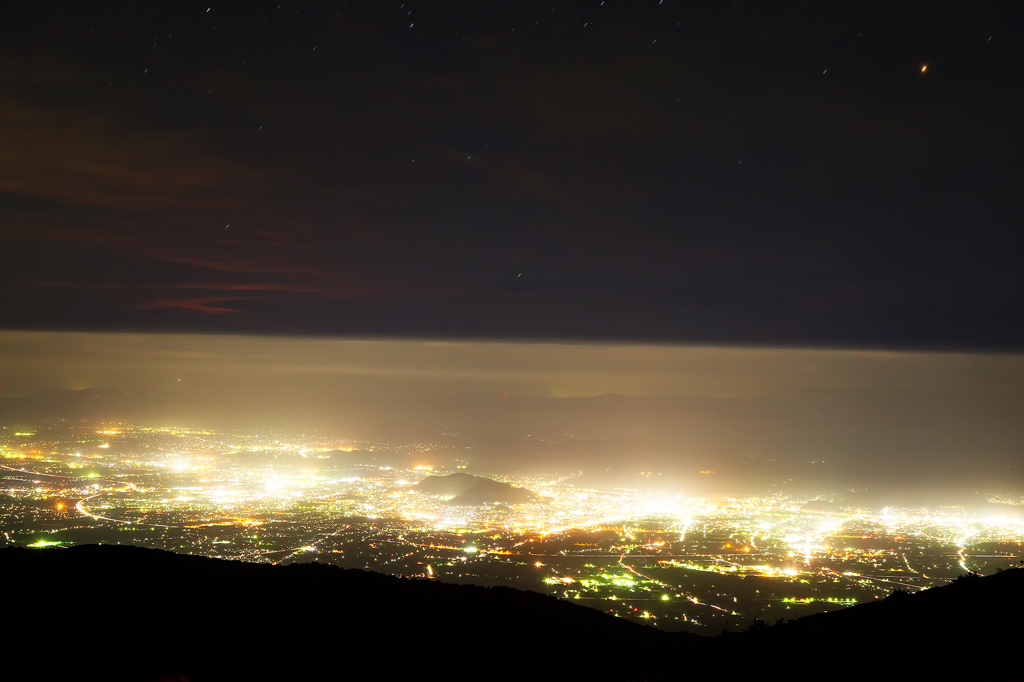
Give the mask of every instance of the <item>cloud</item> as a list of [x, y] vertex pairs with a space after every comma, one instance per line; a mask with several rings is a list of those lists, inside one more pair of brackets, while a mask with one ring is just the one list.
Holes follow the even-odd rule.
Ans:
[[234, 313], [240, 313], [240, 310], [214, 304], [227, 301], [245, 300], [245, 297], [231, 296], [233, 297], [201, 297], [178, 299], [161, 299], [134, 306], [140, 309], [147, 310], [177, 308], [215, 314]]
[[68, 205], [133, 210], [151, 210], [193, 208], [229, 208], [244, 205], [249, 185], [262, 176], [261, 172], [238, 163], [217, 152], [213, 144], [194, 131], [180, 132], [140, 126], [127, 108], [101, 108], [57, 106], [39, 101], [25, 93], [25, 81], [31, 79], [34, 88], [66, 88], [98, 85], [98, 75], [85, 72], [40, 70], [6, 64], [3, 69], [9, 76], [0, 79], [0, 167], [0, 192], [59, 201]]

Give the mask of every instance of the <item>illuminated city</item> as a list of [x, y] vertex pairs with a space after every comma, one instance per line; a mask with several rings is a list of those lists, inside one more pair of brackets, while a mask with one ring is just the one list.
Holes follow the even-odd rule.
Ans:
[[400, 446], [271, 433], [223, 433], [182, 428], [138, 428], [123, 424], [62, 423], [4, 428], [0, 480], [3, 540], [9, 545], [39, 547], [89, 543], [135, 544], [185, 553], [263, 563], [320, 562], [430, 580], [532, 589], [665, 629], [710, 634], [749, 627], [755, 618], [770, 622], [883, 598], [897, 588], [915, 591], [941, 585], [966, 573], [988, 573], [1019, 563], [1024, 539], [1024, 499], [989, 497], [982, 512], [961, 507], [854, 509], [789, 496], [696, 498], [678, 494], [577, 487], [573, 477], [490, 477], [540, 496], [529, 503], [449, 504], [446, 496], [419, 492], [416, 485], [429, 478], [465, 472], [473, 466], [430, 444]]

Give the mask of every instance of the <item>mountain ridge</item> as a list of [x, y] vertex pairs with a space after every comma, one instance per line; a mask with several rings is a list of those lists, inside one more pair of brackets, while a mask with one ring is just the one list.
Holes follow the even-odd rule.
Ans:
[[0, 578], [5, 586], [7, 660], [34, 665], [33, 679], [66, 679], [70, 667], [77, 677], [116, 680], [163, 680], [396, 678], [416, 675], [485, 674], [492, 679], [550, 679], [558, 677], [629, 680], [661, 680], [724, 672], [782, 676], [796, 662], [848, 675], [855, 665], [890, 674], [948, 672], [951, 652], [967, 652], [978, 661], [1003, 656], [1024, 631], [1019, 615], [1024, 604], [1024, 569], [1013, 569], [988, 577], [965, 577], [947, 586], [912, 594], [897, 592], [886, 600], [713, 638], [684, 633], [667, 633], [545, 595], [504, 587], [490, 588], [408, 579], [314, 563], [279, 566], [216, 559], [129, 546], [85, 545], [62, 549], [0, 549]]

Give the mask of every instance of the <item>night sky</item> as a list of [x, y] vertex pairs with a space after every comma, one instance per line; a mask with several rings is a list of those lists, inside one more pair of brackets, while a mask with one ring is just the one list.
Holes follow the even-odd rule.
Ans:
[[657, 0], [570, 2], [348, 2], [87, 3], [7, 2], [0, 9], [0, 326], [6, 329], [242, 333], [387, 337], [654, 341], [681, 343], [1019, 351], [1023, 349], [1024, 7], [1020, 3], [688, 2]]

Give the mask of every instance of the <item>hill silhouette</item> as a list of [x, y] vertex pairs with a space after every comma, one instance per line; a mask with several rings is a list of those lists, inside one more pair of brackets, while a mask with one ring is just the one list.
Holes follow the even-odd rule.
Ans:
[[[832, 612], [815, 614], [771, 627], [757, 628], [732, 638], [744, 644], [753, 655], [768, 656], [780, 650], [799, 646], [801, 665], [835, 667], [842, 659], [861, 665], [883, 666], [889, 670], [883, 675], [931, 673], [949, 675], [961, 656], [987, 664], [1010, 659], [1010, 653], [1018, 647], [1024, 627], [1020, 614], [1024, 608], [1024, 569], [1018, 568], [983, 577], [972, 574], [963, 576], [946, 586], [913, 593], [897, 590], [886, 599]], [[1014, 663], [1016, 675], [1020, 675], [1020, 664]]]
[[394, 679], [444, 674], [501, 677], [514, 666], [524, 678], [544, 679], [556, 674], [629, 672], [633, 659], [606, 660], [604, 653], [615, 648], [649, 657], [668, 650], [680, 638], [544, 595], [507, 588], [487, 588], [412, 580], [318, 564], [278, 566], [212, 559], [129, 546], [87, 545], [61, 550], [0, 549], [0, 578], [5, 586], [5, 650], [33, 669], [33, 679], [88, 675], [95, 679], [149, 680]]
[[951, 585], [912, 595], [899, 593], [879, 602], [715, 638], [659, 631], [537, 593], [412, 580], [318, 564], [275, 566], [214, 559], [127, 546], [95, 545], [62, 549], [0, 549], [0, 577], [5, 587], [5, 660], [9, 672], [31, 669], [31, 679], [181, 680], [430, 679], [445, 676], [528, 679], [660, 680], [707, 674], [753, 674], [771, 679], [784, 676], [795, 665], [843, 680], [861, 670], [887, 679], [898, 673], [948, 673], [968, 658], [976, 663], [1011, 659], [1005, 643], [1019, 641], [1024, 600], [1024, 570], [1009, 570], [993, 576], [964, 578]]
[[521, 504], [540, 501], [540, 496], [524, 488], [517, 487], [495, 480], [464, 473], [457, 473], [444, 476], [430, 476], [414, 486], [417, 491], [451, 497], [448, 503], [454, 505], [480, 505], [488, 503]]

